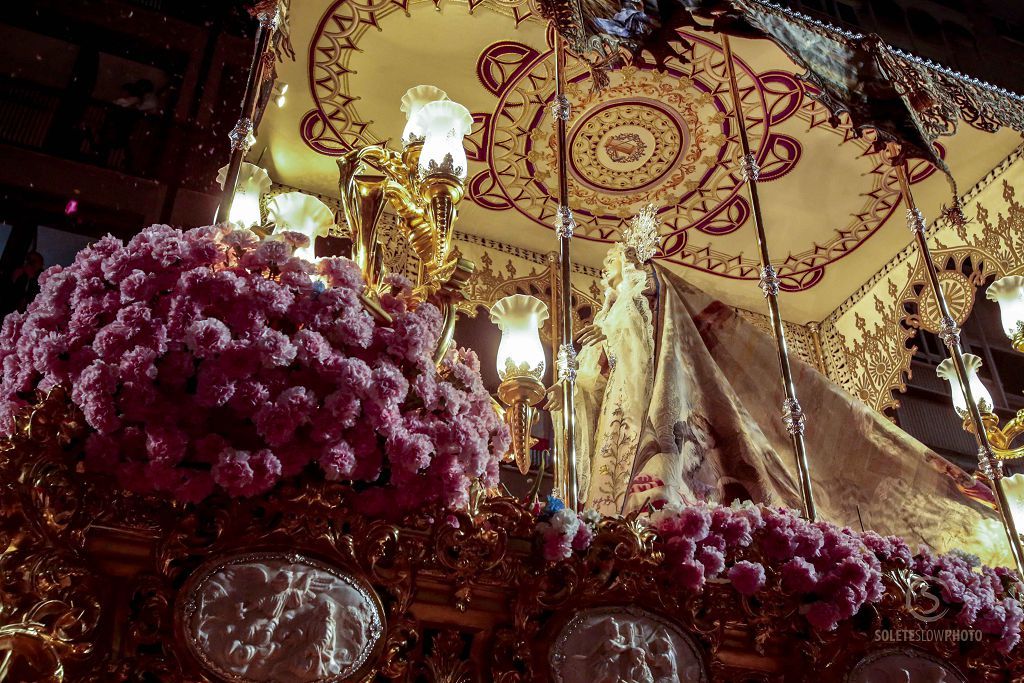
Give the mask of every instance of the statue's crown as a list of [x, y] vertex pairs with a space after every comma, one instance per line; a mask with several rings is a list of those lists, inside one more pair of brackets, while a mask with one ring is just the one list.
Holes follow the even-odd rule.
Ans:
[[632, 219], [622, 233], [622, 242], [625, 247], [633, 249], [639, 262], [643, 263], [651, 260], [660, 247], [660, 241], [658, 230], [658, 222], [656, 218], [656, 207], [652, 204], [648, 204]]

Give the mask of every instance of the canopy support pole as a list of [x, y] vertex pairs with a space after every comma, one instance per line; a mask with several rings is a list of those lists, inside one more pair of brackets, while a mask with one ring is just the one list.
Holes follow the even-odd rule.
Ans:
[[556, 125], [557, 151], [558, 207], [555, 219], [555, 232], [558, 239], [560, 344], [557, 356], [558, 379], [562, 390], [562, 421], [563, 431], [559, 462], [555, 468], [560, 480], [559, 492], [566, 506], [574, 511], [579, 509], [576, 468], [575, 419], [574, 390], [578, 366], [573, 341], [573, 324], [571, 294], [571, 240], [576, 226], [570, 206], [567, 167], [567, 125], [571, 114], [569, 101], [565, 95], [566, 50], [563, 37], [556, 29], [554, 51], [555, 97], [550, 109]]
[[799, 479], [803, 517], [811, 521], [817, 519], [804, 437], [806, 418], [798, 401], [778, 298], [780, 282], [770, 258], [758, 192], [759, 169], [755, 155], [751, 151], [737, 80], [733, 55], [728, 37], [722, 33], [721, 38], [731, 94], [743, 156], [741, 161], [742, 171], [751, 205], [761, 266], [759, 287], [763, 290], [768, 306], [770, 320], [777, 344], [779, 361], [785, 397], [782, 409], [782, 419], [792, 439]]
[[277, 5], [273, 3], [270, 7], [262, 9], [257, 16], [258, 22], [254, 51], [246, 82], [240, 116], [229, 136], [231, 153], [223, 186], [222, 198], [214, 222], [221, 223], [228, 220], [241, 165], [250, 147], [249, 137], [254, 131], [254, 117], [263, 69], [271, 38], [278, 25], [279, 17]]
[[984, 424], [980, 409], [976, 402], [969, 384], [960, 337], [960, 330], [950, 311], [927, 240], [925, 219], [915, 202], [910, 185], [907, 164], [905, 160], [895, 166], [902, 195], [907, 207], [907, 221], [925, 265], [930, 288], [937, 302], [941, 320], [939, 336], [946, 346], [953, 361], [959, 383], [967, 404], [971, 419], [977, 427], [973, 430], [978, 448], [977, 456], [981, 473], [988, 478], [996, 500], [998, 509], [1018, 571], [1024, 574], [1024, 555], [1019, 534], [1006, 493], [1002, 462], [994, 455], [985, 429], [980, 426]]

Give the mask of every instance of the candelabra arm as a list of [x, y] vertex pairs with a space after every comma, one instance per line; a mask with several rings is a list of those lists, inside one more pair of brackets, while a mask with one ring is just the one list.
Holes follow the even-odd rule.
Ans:
[[[1013, 444], [1020, 436], [1024, 435], [1024, 410], [1019, 410], [1017, 414], [1004, 425], [1000, 427], [998, 416], [993, 413], [985, 411], [981, 412], [982, 425], [992, 452], [998, 460], [1012, 460], [1024, 458], [1024, 443], [1014, 449]], [[970, 413], [964, 416], [963, 428], [970, 433], [976, 434], [974, 423]]]
[[544, 397], [544, 385], [532, 375], [513, 375], [505, 379], [498, 388], [498, 394], [501, 401], [509, 407], [505, 415], [512, 437], [512, 449], [519, 471], [524, 475], [528, 473], [530, 465], [531, 430], [538, 416], [535, 407]]
[[449, 262], [447, 274], [443, 281], [438, 284], [437, 291], [430, 298], [441, 311], [443, 320], [441, 333], [438, 340], [433, 359], [436, 365], [441, 362], [451, 347], [454, 337], [454, 330], [457, 317], [457, 310], [456, 301], [463, 298], [463, 291], [475, 269], [474, 263], [466, 259], [461, 258]]
[[421, 183], [422, 193], [428, 204], [434, 235], [433, 248], [427, 263], [428, 271], [440, 269], [447, 261], [454, 223], [457, 217], [457, 206], [464, 194], [463, 184], [456, 176], [439, 173], [426, 176]]

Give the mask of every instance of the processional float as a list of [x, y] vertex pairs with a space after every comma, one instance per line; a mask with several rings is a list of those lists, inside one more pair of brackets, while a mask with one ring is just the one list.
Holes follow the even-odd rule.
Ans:
[[[950, 312], [926, 238], [927, 224], [911, 193], [907, 159], [923, 159], [948, 175], [952, 191], [951, 203], [941, 211], [943, 220], [962, 225], [965, 221], [955, 179], [933, 144], [940, 136], [954, 133], [961, 118], [982, 130], [993, 131], [1005, 126], [1024, 133], [1024, 97], [952, 71], [884, 44], [877, 36], [864, 36], [832, 28], [766, 0], [700, 0], [686, 2], [653, 18], [642, 5], [625, 3], [617, 7], [570, 2], [545, 3], [562, 35], [568, 36], [573, 50], [597, 68], [618, 64], [646, 49], [663, 53], [680, 40], [674, 29], [685, 27], [720, 34], [737, 131], [743, 154], [739, 162], [741, 176], [748, 188], [761, 267], [760, 286], [766, 298], [770, 323], [777, 345], [785, 399], [781, 417], [792, 436], [804, 516], [814, 520], [815, 508], [810, 475], [814, 462], [804, 443], [805, 418], [796, 394], [778, 299], [779, 281], [771, 260], [758, 191], [758, 161], [749, 144], [729, 36], [768, 38], [807, 72], [800, 77], [811, 87], [811, 97], [826, 107], [836, 122], [844, 114], [857, 135], [873, 135], [875, 148], [884, 150], [897, 174], [907, 211], [907, 220], [925, 264], [929, 286], [939, 306], [942, 323], [940, 335], [950, 354], [949, 363], [941, 372], [955, 384], [953, 392], [966, 429], [977, 439], [979, 470], [990, 483], [1017, 568], [1024, 568], [1021, 537], [1011, 511], [1003, 471], [1003, 461], [1024, 455], [1008, 446], [1022, 432], [1019, 417], [1000, 431], [991, 403], [975, 400], [980, 382], [972, 382], [960, 342], [960, 331]], [[1024, 324], [1019, 313], [1020, 276], [1012, 276], [994, 286], [992, 298], [1002, 298], [1006, 330], [1018, 349]]]
[[[878, 41], [832, 30], [759, 0], [687, 3], [657, 31], [639, 6], [606, 8], [549, 0], [543, 4], [554, 26], [554, 121], [558, 169], [555, 232], [559, 243], [555, 346], [564, 423], [555, 471], [558, 499], [539, 506], [474, 489], [454, 510], [435, 505], [394, 518], [404, 492], [390, 485], [403, 476], [415, 485], [417, 470], [397, 460], [368, 478], [356, 474], [348, 449], [320, 461], [320, 476], [286, 479], [255, 494], [173, 502], [150, 492], [125, 493], [67, 456], [88, 436], [92, 458], [114, 458], [87, 427], [90, 420], [64, 386], [49, 385], [0, 444], [4, 520], [0, 680], [417, 681], [448, 683], [535, 681], [776, 680], [870, 681], [897, 671], [918, 680], [1015, 680], [1024, 674], [1024, 658], [1015, 647], [1023, 617], [1013, 573], [978, 570], [965, 558], [916, 559], [903, 541], [838, 529], [816, 518], [809, 454], [779, 306], [780, 282], [769, 252], [770, 231], [759, 210], [758, 163], [748, 140], [728, 35], [769, 37], [803, 67], [820, 100], [836, 112], [848, 109], [856, 129], [873, 129], [897, 168], [910, 223], [943, 319], [942, 337], [952, 355], [943, 375], [961, 388], [964, 426], [978, 437], [980, 470], [990, 480], [1017, 565], [1021, 549], [1002, 478], [1002, 460], [1024, 456], [1011, 442], [1023, 431], [1019, 419], [1000, 428], [976, 380], [977, 361], [964, 354], [926, 243], [926, 224], [910, 193], [905, 160], [921, 157], [946, 170], [930, 143], [963, 113], [982, 126], [1024, 128], [1024, 100], [894, 51]], [[576, 372], [570, 274], [573, 221], [565, 139], [572, 114], [564, 89], [568, 53], [600, 72], [669, 34], [673, 25], [720, 32], [742, 156], [737, 165], [753, 206], [762, 288], [776, 341], [785, 400], [780, 417], [792, 440], [804, 516], [751, 505], [691, 508], [602, 518], [583, 512], [576, 484], [574, 405]], [[349, 229], [351, 261], [363, 280], [341, 317], [358, 319], [349, 334], [377, 331], [394, 358], [423, 352], [391, 325], [428, 323], [407, 317], [426, 301], [438, 307], [438, 341], [427, 358], [416, 356], [416, 372], [479, 400], [472, 368], [449, 351], [455, 323], [455, 303], [473, 267], [451, 249], [452, 229], [465, 191], [466, 156], [461, 142], [472, 124], [469, 112], [436, 88], [419, 87], [407, 93], [401, 152], [379, 144], [348, 150], [339, 158], [341, 209]], [[212, 228], [190, 239], [225, 241], [227, 262], [322, 302], [331, 288], [350, 291], [354, 271], [335, 261], [316, 269], [280, 259], [291, 233], [317, 234], [325, 219], [322, 206], [296, 199], [278, 201], [272, 212], [277, 227], [244, 221], [251, 231]], [[499, 367], [513, 454], [525, 470], [534, 408], [543, 392], [544, 359], [535, 335], [513, 340], [514, 331], [538, 327], [548, 313], [543, 304], [513, 299], [491, 311], [504, 332]], [[219, 220], [233, 221], [246, 152], [270, 84], [268, 61], [282, 9], [269, 0], [256, 7], [259, 28], [240, 118], [233, 132]], [[377, 222], [389, 207], [420, 264], [409, 293], [385, 276]], [[383, 370], [360, 385], [363, 399], [380, 399], [370, 420], [389, 430], [397, 419], [380, 386], [401, 383]], [[1014, 312], [1024, 283], [1009, 277], [995, 292], [1018, 348], [1024, 327]], [[812, 36], [846, 59], [839, 73], [817, 68], [815, 53], [789, 39]], [[906, 120], [874, 120], [871, 99], [848, 105], [866, 81], [890, 96], [885, 107]], [[387, 446], [426, 459], [419, 435], [387, 431]], [[931, 635], [963, 625], [958, 618], [987, 598], [985, 617], [947, 641]], [[254, 476], [266, 454], [229, 454], [230, 473]], [[932, 593], [942, 572], [956, 571], [964, 586], [960, 596]], [[773, 557], [787, 533], [821, 550]], [[193, 351], [223, 343], [193, 332], [186, 342]], [[319, 321], [305, 329], [291, 321], [274, 332], [297, 335], [332, 321]], [[321, 431], [350, 429], [340, 408]], [[364, 458], [381, 457], [372, 444], [356, 439]], [[963, 220], [956, 194], [945, 218]], [[302, 357], [318, 358], [307, 333]], [[348, 397], [339, 390], [329, 400], [340, 407]], [[431, 404], [429, 381], [417, 399]]]

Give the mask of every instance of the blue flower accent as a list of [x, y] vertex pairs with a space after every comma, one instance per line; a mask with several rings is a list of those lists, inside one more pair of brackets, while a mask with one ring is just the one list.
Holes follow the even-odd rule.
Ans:
[[316, 298], [320, 294], [326, 290], [326, 285], [323, 281], [319, 280], [314, 280], [312, 288], [313, 288], [313, 297]]
[[557, 497], [553, 495], [548, 495], [545, 508], [545, 512], [553, 514], [565, 508], [564, 503]]

